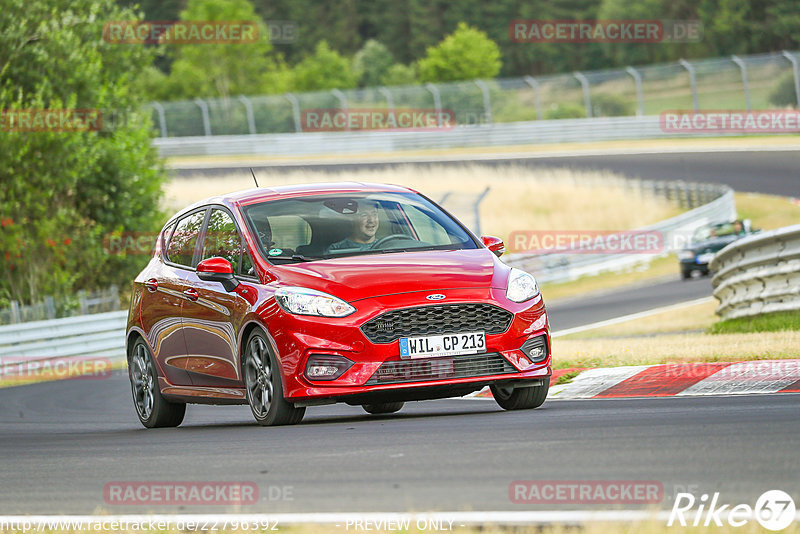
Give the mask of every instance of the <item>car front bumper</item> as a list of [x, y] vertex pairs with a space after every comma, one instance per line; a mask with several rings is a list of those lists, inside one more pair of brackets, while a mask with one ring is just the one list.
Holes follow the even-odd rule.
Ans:
[[[425, 303], [426, 292], [413, 292], [372, 298], [351, 302], [357, 311], [348, 317], [336, 319], [294, 315], [281, 311], [266, 320], [281, 367], [285, 398], [300, 405], [310, 405], [341, 401], [355, 403], [380, 400], [418, 400], [462, 395], [499, 381], [517, 381], [522, 385], [538, 385], [550, 375], [551, 353], [550, 335], [545, 306], [540, 296], [523, 303], [515, 303], [507, 300], [503, 289], [455, 289], [439, 291], [448, 305], [469, 304], [491, 304], [513, 314], [509, 328], [500, 333], [486, 334], [486, 352], [482, 354], [405, 360], [400, 357], [399, 342], [373, 343], [360, 328], [366, 322], [382, 314], [393, 310], [441, 304]], [[344, 357], [354, 364], [336, 380], [312, 380], [305, 376], [306, 364], [310, 355], [330, 355]], [[540, 361], [533, 362], [521, 349], [526, 340], [543, 335], [547, 355]], [[456, 333], [444, 323], [436, 333]], [[393, 371], [387, 375], [384, 371], [388, 368]]]

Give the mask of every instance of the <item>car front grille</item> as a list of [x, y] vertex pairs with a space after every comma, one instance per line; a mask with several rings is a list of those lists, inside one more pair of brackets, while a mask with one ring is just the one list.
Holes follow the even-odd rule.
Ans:
[[387, 312], [376, 317], [362, 325], [361, 330], [373, 343], [388, 343], [403, 337], [449, 334], [453, 333], [483, 331], [487, 334], [498, 334], [507, 330], [513, 318], [513, 313], [493, 305], [484, 303], [454, 304], [423, 306], [403, 309]]
[[377, 385], [460, 378], [487, 376], [499, 374], [513, 373], [517, 371], [507, 360], [497, 353], [466, 355], [452, 357], [384, 362], [365, 385]]

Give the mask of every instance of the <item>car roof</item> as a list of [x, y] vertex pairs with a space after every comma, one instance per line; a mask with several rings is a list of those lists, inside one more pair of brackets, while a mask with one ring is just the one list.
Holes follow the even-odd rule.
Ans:
[[413, 189], [396, 185], [360, 182], [324, 182], [320, 183], [293, 184], [273, 187], [260, 187], [237, 191], [204, 199], [182, 209], [170, 218], [172, 220], [199, 207], [211, 204], [219, 204], [232, 208], [271, 200], [319, 194], [334, 193], [377, 192], [388, 192], [417, 193]]

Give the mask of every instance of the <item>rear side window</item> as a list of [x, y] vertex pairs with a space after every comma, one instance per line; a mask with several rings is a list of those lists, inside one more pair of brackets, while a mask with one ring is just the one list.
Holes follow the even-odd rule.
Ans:
[[178, 221], [177, 225], [170, 239], [167, 251], [167, 257], [168, 261], [182, 266], [193, 267], [193, 257], [199, 235], [205, 216], [205, 209], [188, 215]]

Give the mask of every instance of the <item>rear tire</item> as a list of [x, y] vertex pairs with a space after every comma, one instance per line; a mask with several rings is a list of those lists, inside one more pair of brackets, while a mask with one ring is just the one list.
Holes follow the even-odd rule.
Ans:
[[184, 419], [186, 408], [186, 403], [173, 403], [166, 400], [161, 394], [154, 360], [145, 342], [140, 337], [133, 346], [128, 363], [134, 406], [140, 421], [145, 428], [178, 427]]
[[404, 402], [387, 402], [389, 403], [366, 404], [362, 405], [363, 409], [368, 413], [375, 415], [396, 413], [404, 406]]
[[284, 398], [280, 370], [277, 360], [265, 335], [260, 330], [256, 330], [250, 335], [244, 349], [243, 366], [243, 372], [246, 389], [246, 396], [254, 417], [261, 426], [293, 425], [301, 421], [305, 412], [305, 408], [298, 408]]
[[549, 389], [549, 381], [546, 379], [545, 385], [530, 387], [505, 387], [501, 385], [491, 385], [490, 388], [493, 396], [498, 405], [506, 410], [520, 410], [537, 408], [545, 402]]

